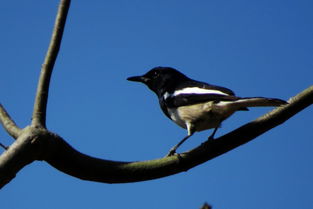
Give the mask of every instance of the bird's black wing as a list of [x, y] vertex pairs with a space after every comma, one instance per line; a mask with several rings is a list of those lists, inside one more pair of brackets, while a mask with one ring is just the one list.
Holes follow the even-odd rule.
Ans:
[[228, 95], [236, 96], [235, 95], [235, 93], [231, 90], [227, 88], [215, 85], [210, 84], [205, 82], [198, 81], [190, 79], [190, 80], [184, 82], [179, 85], [177, 85], [175, 89], [179, 89], [189, 87], [196, 87], [204, 89], [213, 90], [217, 90], [222, 92]]
[[[160, 106], [166, 116], [170, 118], [167, 108], [176, 108], [181, 106], [185, 106], [208, 102], [212, 101], [217, 103], [223, 101], [236, 101], [242, 98], [235, 96], [235, 93], [231, 90], [227, 88], [209, 84], [207, 83], [194, 80], [190, 79], [190, 80], [185, 81], [178, 84], [176, 83], [172, 87], [167, 94], [168, 95], [164, 94], [159, 97]], [[193, 90], [185, 91], [183, 89], [191, 89], [196, 88], [194, 93]], [[213, 91], [208, 93], [202, 92], [206, 90]], [[238, 110], [249, 110], [246, 108], [242, 108]]]
[[[216, 102], [223, 101], [235, 101], [241, 98], [235, 96], [235, 93], [231, 90], [227, 88], [209, 84], [207, 83], [194, 80], [190, 79], [175, 86], [175, 88], [169, 93], [169, 97], [163, 98], [167, 107], [176, 107], [197, 104], [212, 101]], [[205, 93], [206, 90], [213, 92]], [[183, 91], [188, 89], [190, 91]]]

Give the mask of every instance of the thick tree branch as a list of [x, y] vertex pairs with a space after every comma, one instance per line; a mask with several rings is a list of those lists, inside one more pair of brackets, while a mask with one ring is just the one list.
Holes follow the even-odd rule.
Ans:
[[30, 126], [26, 126], [21, 132], [19, 136], [15, 142], [10, 146], [8, 148], [5, 152], [0, 155], [0, 188], [12, 180], [18, 172], [20, 170], [25, 166], [29, 164], [35, 160], [42, 160], [46, 154], [46, 152], [49, 152], [49, 147], [52, 147], [50, 141], [54, 139], [52, 134], [45, 129]]
[[48, 50], [42, 67], [38, 84], [37, 89], [32, 118], [32, 125], [37, 126], [46, 127], [46, 112], [48, 97], [50, 80], [53, 69], [60, 47], [64, 29], [66, 21], [66, 19], [70, 4], [70, 0], [61, 0], [58, 11], [54, 27], [53, 32]]
[[85, 155], [75, 150], [60, 137], [55, 137], [53, 149], [50, 147], [50, 153], [45, 160], [51, 165], [60, 171], [81, 179], [100, 182], [113, 183], [135, 182], [159, 178], [175, 174], [189, 169], [193, 167], [225, 153], [235, 148], [248, 142], [267, 131], [281, 124], [305, 108], [313, 103], [313, 86], [312, 86], [290, 100], [290, 104], [283, 107], [278, 108], [263, 116], [213, 141], [209, 141], [204, 143], [200, 146], [192, 150], [177, 156], [172, 156], [154, 160], [138, 162], [120, 162], [103, 160]]
[[31, 145], [31, 139], [30, 135], [26, 134], [21, 134], [17, 139], [0, 157], [0, 188], [4, 185], [10, 182], [15, 176], [19, 170], [20, 170], [26, 165], [34, 161], [35, 157], [32, 155], [32, 151], [33, 147]]
[[79, 152], [72, 147], [60, 137], [43, 128], [31, 126], [24, 128], [21, 134], [18, 138], [0, 157], [0, 188], [12, 180], [18, 171], [28, 164], [36, 160], [44, 160], [57, 169], [72, 176], [85, 180], [109, 183], [119, 183], [134, 182], [155, 179], [175, 174], [187, 170], [200, 164], [223, 154], [233, 149], [250, 141], [265, 132], [281, 124], [293, 116], [313, 103], [313, 85], [290, 100], [288, 105], [278, 108], [267, 114], [213, 141], [206, 142], [194, 149], [176, 156], [167, 157], [159, 159], [139, 162], [123, 162], [104, 160], [86, 155]]
[[0, 103], [0, 121], [6, 131], [15, 139], [20, 135], [21, 131], [21, 130], [15, 123], [11, 118], [2, 105]]

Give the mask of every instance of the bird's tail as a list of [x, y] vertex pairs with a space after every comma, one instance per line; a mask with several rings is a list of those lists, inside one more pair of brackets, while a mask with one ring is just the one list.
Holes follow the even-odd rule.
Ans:
[[279, 106], [283, 105], [288, 104], [286, 101], [279, 99], [274, 98], [256, 97], [244, 97], [246, 98], [241, 98], [235, 101], [231, 101], [221, 102], [225, 105], [229, 107], [231, 106], [232, 108], [240, 110], [247, 110], [247, 107], [258, 107], [275, 106]]
[[272, 106], [279, 106], [287, 104], [289, 104], [285, 101], [280, 99], [274, 98], [256, 97], [248, 97], [237, 100], [236, 102], [244, 107], [255, 107]]

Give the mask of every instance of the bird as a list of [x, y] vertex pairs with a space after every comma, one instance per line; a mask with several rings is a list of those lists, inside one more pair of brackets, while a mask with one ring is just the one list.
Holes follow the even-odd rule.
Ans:
[[249, 107], [278, 106], [287, 104], [287, 102], [283, 100], [275, 98], [257, 97], [239, 97], [231, 90], [227, 88], [191, 79], [179, 71], [171, 67], [163, 67], [159, 66], [153, 68], [143, 75], [128, 77], [128, 81], [140, 82], [144, 84], [157, 95], [161, 109], [165, 115], [179, 126], [187, 130], [187, 135], [177, 144], [171, 148], [167, 155], [170, 156], [176, 154], [177, 148], [196, 132], [198, 132], [210, 129], [214, 129], [208, 140], [212, 140], [222, 122], [237, 111], [247, 111]]

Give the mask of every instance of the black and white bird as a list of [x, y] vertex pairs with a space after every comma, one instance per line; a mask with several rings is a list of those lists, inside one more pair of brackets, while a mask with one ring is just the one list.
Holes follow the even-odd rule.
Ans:
[[158, 97], [160, 106], [165, 115], [181, 127], [188, 130], [188, 135], [182, 139], [179, 143], [172, 148], [168, 154], [168, 156], [175, 154], [177, 148], [192, 135], [196, 132], [214, 128], [214, 130], [209, 139], [213, 139], [215, 134], [221, 123], [223, 121], [237, 111], [244, 110], [248, 110], [248, 107], [273, 106], [280, 106], [288, 103], [280, 99], [260, 97], [237, 97], [232, 90], [222, 87], [191, 79], [175, 69], [170, 67], [155, 67], [142, 76], [136, 76], [127, 78], [127, 80], [139, 82], [143, 83], [149, 87]]

